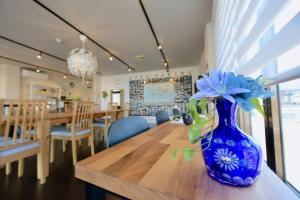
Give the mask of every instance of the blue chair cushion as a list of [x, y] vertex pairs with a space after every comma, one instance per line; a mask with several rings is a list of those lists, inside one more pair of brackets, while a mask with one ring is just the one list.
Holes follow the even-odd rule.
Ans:
[[98, 123], [94, 123], [93, 126], [93, 127], [97, 127], [104, 128], [105, 126], [105, 124], [100, 122], [96, 122]]
[[141, 117], [133, 116], [135, 117], [129, 117], [118, 120], [111, 124], [108, 133], [107, 147], [110, 147], [121, 142], [141, 133], [149, 129], [149, 125], [145, 119]]
[[[66, 128], [58, 130], [56, 130], [51, 132], [50, 134], [54, 136], [72, 136], [72, 131], [71, 133], [70, 129]], [[91, 130], [89, 129], [85, 130], [83, 130], [76, 133], [74, 134], [77, 136], [87, 134], [91, 132]]]
[[166, 122], [170, 120], [169, 115], [166, 111], [158, 111], [156, 114], [156, 119], [157, 125], [159, 125]]
[[[21, 145], [23, 146], [18, 146], [18, 147], [2, 151], [0, 151], [0, 157], [10, 156], [18, 153], [26, 151], [40, 147], [39, 146], [39, 142], [32, 142], [34, 143], [27, 144]], [[4, 138], [2, 137], [0, 137], [0, 147], [3, 146], [4, 146]], [[8, 141], [8, 143], [12, 144], [12, 138], [9, 138]], [[20, 143], [21, 141], [21, 139], [17, 139], [17, 143]]]

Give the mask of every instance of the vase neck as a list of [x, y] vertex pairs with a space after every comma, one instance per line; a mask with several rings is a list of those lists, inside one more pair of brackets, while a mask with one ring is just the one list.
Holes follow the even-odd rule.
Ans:
[[219, 125], [223, 125], [235, 127], [236, 125], [236, 121], [237, 105], [236, 103], [232, 103], [229, 101], [225, 99], [219, 99], [221, 100], [217, 100], [216, 108], [217, 108], [219, 119]]

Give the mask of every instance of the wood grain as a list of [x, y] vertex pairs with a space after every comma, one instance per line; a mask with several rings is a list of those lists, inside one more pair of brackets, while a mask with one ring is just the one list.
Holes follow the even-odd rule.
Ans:
[[178, 152], [177, 159], [172, 159], [171, 153], [175, 148], [182, 149], [187, 146], [191, 146], [187, 139], [187, 126], [168, 122], [163, 124], [113, 147], [101, 152], [78, 163], [75, 168], [75, 177], [131, 199], [144, 200], [142, 199], [157, 200], [155, 199], [177, 200], [181, 199], [188, 200], [200, 199], [219, 200], [236, 200], [269, 199], [292, 200], [297, 198], [279, 178], [263, 163], [262, 172], [256, 183], [253, 186], [245, 188], [237, 188], [221, 184], [208, 177], [202, 157], [201, 152], [197, 152], [192, 161], [188, 162], [183, 160], [182, 150]]

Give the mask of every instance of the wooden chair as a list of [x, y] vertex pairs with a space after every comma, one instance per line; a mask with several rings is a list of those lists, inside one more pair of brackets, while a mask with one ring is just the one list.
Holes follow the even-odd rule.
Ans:
[[106, 144], [107, 138], [108, 130], [111, 124], [112, 123], [116, 120], [117, 110], [107, 110], [106, 113], [105, 117], [103, 117], [101, 121], [96, 122], [93, 124], [94, 132], [97, 132], [97, 129], [100, 136], [104, 141]]
[[92, 125], [93, 123], [94, 103], [92, 102], [77, 102], [74, 106], [71, 126], [70, 128], [66, 128], [64, 129], [51, 132], [51, 147], [50, 162], [52, 163], [54, 160], [54, 144], [55, 140], [71, 141], [72, 145], [72, 150], [73, 162], [74, 166], [77, 162], [77, 148], [76, 141], [86, 138], [90, 139], [89, 140], [89, 143], [91, 147], [91, 154], [94, 155], [94, 133]]
[[108, 110], [117, 110], [118, 108], [118, 107], [117, 103], [115, 103], [109, 102], [108, 105]]
[[[64, 112], [70, 113], [74, 112], [73, 111], [74, 106], [73, 101], [66, 101], [64, 104]], [[67, 142], [68, 141], [64, 140], [62, 142], [62, 149], [64, 153], [66, 150], [66, 146]], [[72, 124], [68, 123], [65, 125], [69, 128], [72, 126], [70, 125]], [[78, 143], [80, 145], [82, 144], [81, 140], [79, 140]]]
[[[37, 155], [37, 176], [41, 184], [44, 184], [49, 172], [48, 163], [49, 165], [49, 141], [48, 137], [49, 131], [49, 124], [45, 117], [47, 112], [47, 101], [41, 100], [0, 100], [0, 120], [1, 128], [3, 127], [2, 133], [4, 133], [4, 136], [0, 137], [0, 165], [6, 164], [6, 174], [11, 174], [11, 162], [18, 161], [18, 178], [24, 175], [24, 159], [33, 155]], [[36, 134], [31, 134], [33, 132]]]
[[73, 102], [72, 102], [68, 101], [70, 102], [65, 102], [64, 105], [64, 112], [72, 112], [73, 110]]

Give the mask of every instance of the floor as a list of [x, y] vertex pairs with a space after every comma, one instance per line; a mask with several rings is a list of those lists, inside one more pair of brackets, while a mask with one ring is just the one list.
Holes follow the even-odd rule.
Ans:
[[[6, 177], [4, 168], [0, 168], [0, 199], [7, 200], [29, 199], [32, 200], [69, 200], [85, 199], [84, 194], [84, 183], [80, 180], [74, 177], [74, 168], [72, 164], [71, 147], [71, 143], [68, 143], [66, 152], [62, 153], [62, 148], [61, 141], [57, 141], [55, 147], [55, 162], [50, 165], [50, 172], [47, 181], [44, 185], [40, 185], [36, 176], [36, 156], [25, 159], [25, 165], [24, 176], [20, 178], [17, 177], [17, 162], [14, 162], [12, 166], [12, 173]], [[87, 141], [83, 141], [83, 143], [78, 150], [78, 160], [80, 160], [90, 156], [90, 149], [87, 144]], [[96, 141], [95, 145], [96, 153], [104, 149], [103, 145], [100, 141]], [[107, 199], [112, 200], [118, 198], [108, 195]]]

